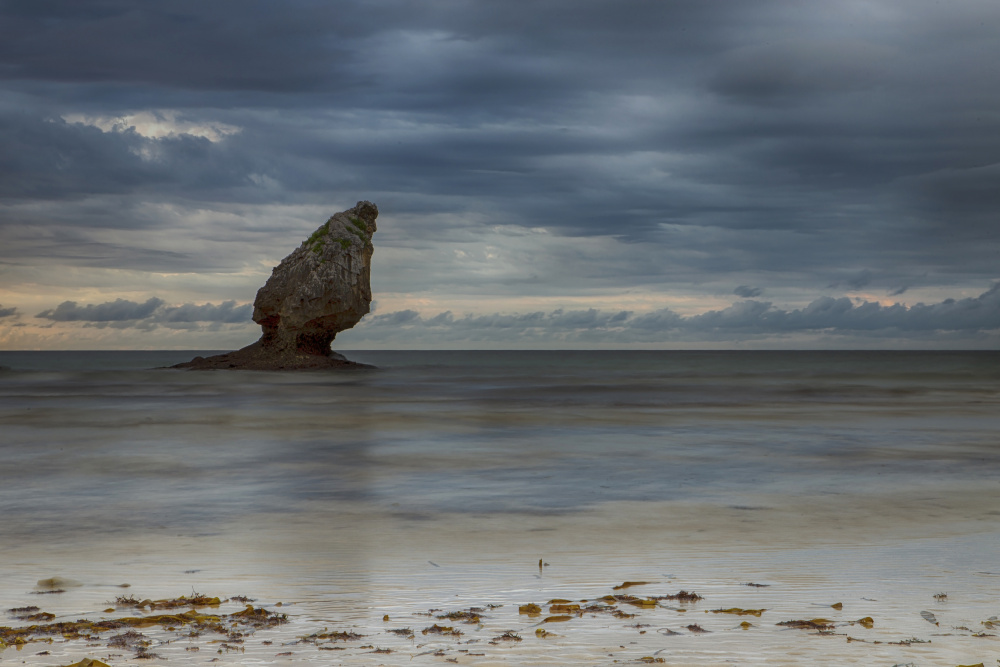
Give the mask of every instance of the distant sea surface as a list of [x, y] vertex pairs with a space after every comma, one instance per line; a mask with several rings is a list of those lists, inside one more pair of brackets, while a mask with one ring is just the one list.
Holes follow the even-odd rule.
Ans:
[[[675, 665], [996, 664], [999, 657], [1000, 565], [1000, 352], [423, 352], [351, 351], [345, 356], [378, 368], [340, 373], [199, 372], [158, 369], [210, 351], [165, 352], [0, 352], [0, 610], [34, 604], [64, 620], [123, 616], [136, 610], [103, 611], [125, 589], [140, 599], [200, 593], [247, 596], [290, 615], [286, 627], [259, 631], [233, 651], [173, 632], [144, 630], [167, 663], [433, 664], [640, 664], [644, 657]], [[704, 601], [627, 607], [632, 619], [596, 612], [554, 622], [518, 613], [518, 605], [619, 595], [660, 596], [695, 590]], [[52, 666], [90, 657], [121, 664], [135, 662], [128, 653], [56, 636], [54, 643], [0, 649], [0, 659]], [[462, 636], [422, 635], [438, 614], [473, 607], [485, 610], [479, 625], [462, 625]], [[825, 618], [834, 629], [823, 633], [780, 626], [779, 621]], [[364, 634], [357, 642], [302, 638], [325, 628]], [[48, 594], [36, 582], [51, 576], [71, 580], [64, 593]], [[719, 611], [750, 608], [767, 610], [758, 616]], [[412, 640], [388, 629], [414, 628]], [[650, 583], [613, 591], [626, 580]], [[509, 629], [522, 641], [495, 639]]]

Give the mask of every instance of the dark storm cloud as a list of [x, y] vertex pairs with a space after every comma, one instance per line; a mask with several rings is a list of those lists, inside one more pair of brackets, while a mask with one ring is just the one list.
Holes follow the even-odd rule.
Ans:
[[8, 308], [4, 308], [0, 304], [0, 318], [3, 318], [15, 316], [17, 313], [17, 308], [13, 307]]
[[763, 293], [763, 289], [757, 287], [753, 287], [745, 285], [740, 285], [733, 290], [733, 294], [746, 298], [751, 298], [759, 296]]
[[113, 302], [107, 302], [99, 304], [89, 304], [82, 306], [73, 301], [65, 301], [54, 309], [49, 309], [39, 313], [34, 317], [62, 322], [75, 321], [102, 322], [122, 321], [142, 319], [148, 317], [164, 303], [161, 299], [154, 297], [143, 303], [138, 303], [123, 299], [117, 299]]
[[236, 301], [228, 301], [217, 305], [209, 303], [199, 305], [195, 304], [183, 304], [179, 306], [167, 306], [161, 298], [153, 297], [143, 303], [139, 303], [123, 299], [97, 304], [80, 305], [72, 301], [63, 302], [58, 307], [40, 312], [34, 317], [61, 322], [84, 322], [93, 323], [126, 322], [161, 323], [166, 324], [204, 322], [231, 323], [246, 323], [250, 321], [253, 307], [248, 304], [237, 305]]
[[868, 336], [879, 336], [949, 332], [976, 334], [1000, 329], [1000, 282], [977, 297], [906, 307], [900, 304], [886, 306], [873, 302], [823, 297], [800, 309], [781, 309], [770, 303], [751, 300], [737, 302], [727, 308], [685, 317], [667, 308], [638, 316], [627, 311], [603, 312], [598, 310], [537, 312], [522, 314], [454, 317], [449, 311], [426, 320], [413, 311], [383, 314], [364, 320], [359, 327], [376, 340], [382, 335], [404, 338], [431, 334], [451, 340], [474, 339], [501, 331], [510, 335], [512, 341], [529, 334], [553, 339], [631, 342], [652, 341], [669, 341], [673, 335], [720, 337], [741, 334], [757, 336], [809, 332], [827, 332]]
[[286, 9], [267, 2], [224, 0], [207, 7], [202, 3], [181, 0], [164, 3], [138, 4], [124, 0], [104, 0], [82, 3], [69, 0], [7, 0], [1, 7], [3, 19], [0, 23], [0, 57], [6, 77], [23, 80], [135, 84], [215, 91], [220, 89], [297, 91], [315, 86], [328, 77], [331, 61], [337, 62], [335, 7], [299, 1]]
[[[689, 2], [554, 0], [506, 3], [459, 0], [344, 2], [236, 0], [136, 3], [129, 0], [5, 0], [0, 3], [0, 204], [62, 200], [82, 245], [86, 253], [57, 252], [60, 263], [132, 262], [159, 249], [123, 251], [111, 241], [86, 238], [95, 228], [167, 228], [171, 218], [135, 215], [135, 200], [197, 206], [351, 202], [366, 196], [409, 225], [392, 242], [411, 247], [464, 233], [474, 236], [497, 224], [545, 228], [557, 236], [611, 236], [668, 258], [642, 272], [625, 259], [601, 276], [606, 288], [679, 281], [728, 280], [747, 299], [781, 282], [808, 290], [980, 285], [997, 277], [1000, 237], [995, 233], [1000, 152], [1000, 4], [988, 2], [792, 2], [788, 0]], [[188, 125], [169, 136], [143, 136], [125, 122], [115, 131], [64, 120], [78, 115], [111, 118], [157, 109], [173, 109]], [[45, 246], [19, 235], [0, 252], [4, 261], [45, 255]], [[163, 255], [151, 267], [177, 262], [192, 270], [231, 260], [207, 253], [197, 258]], [[223, 123], [240, 131], [210, 139], [188, 126]], [[18, 223], [50, 232], [56, 223], [39, 214]], [[562, 268], [585, 274], [591, 266], [566, 262]], [[0, 234], [14, 222], [0, 216]], [[771, 308], [758, 316], [777, 322]]]
[[67, 122], [61, 118], [40, 118], [32, 114], [0, 111], [0, 145], [5, 149], [0, 155], [0, 201], [79, 198], [108, 194], [138, 194], [160, 199], [182, 195], [190, 199], [232, 199], [239, 190], [251, 186], [249, 175], [255, 172], [254, 158], [237, 145], [211, 142], [208, 138], [186, 134], [170, 137], [146, 138], [130, 128], [105, 132], [93, 126]]

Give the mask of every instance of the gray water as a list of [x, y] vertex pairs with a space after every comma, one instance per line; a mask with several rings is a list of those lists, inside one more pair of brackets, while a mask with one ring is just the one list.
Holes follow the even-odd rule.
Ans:
[[[174, 597], [196, 590], [214, 595], [249, 595], [270, 606], [280, 601], [293, 622], [235, 653], [187, 652], [166, 634], [158, 651], [170, 664], [218, 660], [233, 663], [409, 664], [453, 659], [472, 664], [609, 664], [656, 656], [671, 664], [996, 664], [1000, 645], [983, 623], [1000, 613], [1000, 352], [352, 352], [347, 356], [379, 368], [336, 374], [149, 370], [207, 353], [195, 352], [0, 352], [0, 454], [2, 458], [0, 572], [2, 609], [35, 604], [68, 619], [99, 616], [119, 584], [129, 582], [138, 597]], [[590, 616], [551, 626], [559, 637], [536, 639], [534, 621], [516, 613], [518, 603], [600, 597], [625, 580], [652, 581], [636, 594], [657, 595], [695, 589], [707, 600], [683, 612], [661, 606], [629, 621]], [[503, 603], [459, 642], [419, 635], [433, 620], [415, 613]], [[74, 641], [0, 651], [0, 659], [52, 665], [108, 655], [109, 649]], [[349, 645], [334, 655], [295, 639], [323, 627], [356, 628], [372, 646], [393, 647], [393, 655]], [[775, 626], [778, 621], [819, 616], [841, 623], [833, 637]], [[705, 611], [732, 607], [769, 608], [750, 630], [737, 629], [740, 618]], [[64, 576], [83, 583], [57, 595], [36, 596], [37, 579]], [[419, 631], [412, 641], [385, 634], [384, 613]], [[511, 628], [525, 637], [515, 645], [490, 645], [489, 638]], [[846, 624], [867, 615], [876, 619], [872, 630]], [[713, 634], [695, 635], [683, 629], [694, 620]], [[920, 611], [934, 612], [939, 625], [926, 622]], [[930, 643], [889, 644], [914, 637]]]

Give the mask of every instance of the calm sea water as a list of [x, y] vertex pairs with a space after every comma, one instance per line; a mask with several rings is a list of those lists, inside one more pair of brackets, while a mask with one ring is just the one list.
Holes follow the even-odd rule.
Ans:
[[[191, 594], [248, 595], [269, 608], [281, 601], [292, 622], [249, 638], [240, 651], [219, 653], [206, 640], [148, 631], [167, 663], [318, 664], [614, 664], [658, 657], [673, 665], [788, 664], [998, 664], [1000, 644], [990, 621], [1000, 610], [1000, 352], [352, 352], [347, 355], [379, 369], [335, 374], [150, 370], [206, 353], [192, 352], [0, 352], [0, 518], [0, 603], [3, 609], [35, 604], [65, 620], [114, 617], [102, 611], [127, 582], [140, 599]], [[623, 591], [643, 596], [695, 590], [706, 599], [690, 606], [665, 602], [628, 620], [601, 614], [546, 624], [516, 612], [525, 603], [599, 598], [626, 580], [652, 582]], [[101, 644], [59, 640], [0, 652], [0, 660], [55, 666], [94, 656], [118, 665], [136, 661]], [[499, 604], [457, 639], [422, 634], [430, 607], [447, 611]], [[325, 627], [366, 635], [328, 651], [300, 639]], [[782, 621], [823, 617], [838, 625], [828, 636], [776, 625]], [[38, 595], [37, 581], [55, 575], [79, 582], [60, 594]], [[767, 609], [759, 618], [710, 613], [731, 607]], [[489, 642], [507, 629], [520, 633], [521, 641]], [[417, 630], [413, 640], [385, 632], [402, 626]], [[873, 617], [873, 629], [847, 623]], [[539, 639], [537, 626], [559, 636]]]

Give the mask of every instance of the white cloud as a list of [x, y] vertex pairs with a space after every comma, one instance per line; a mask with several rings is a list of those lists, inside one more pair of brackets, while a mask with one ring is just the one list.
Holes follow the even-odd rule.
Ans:
[[150, 139], [171, 138], [186, 135], [205, 138], [214, 143], [221, 141], [228, 136], [241, 132], [243, 128], [220, 122], [191, 119], [174, 110], [160, 109], [139, 111], [118, 116], [72, 113], [61, 115], [62, 119], [69, 123], [87, 125], [99, 128], [106, 133], [134, 131], [141, 136]]

